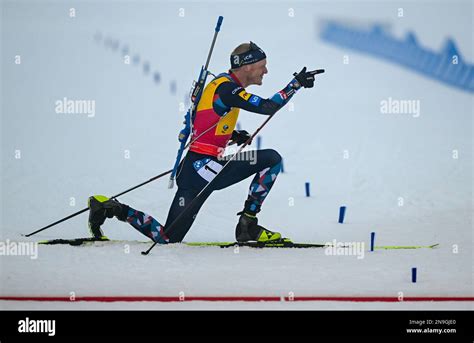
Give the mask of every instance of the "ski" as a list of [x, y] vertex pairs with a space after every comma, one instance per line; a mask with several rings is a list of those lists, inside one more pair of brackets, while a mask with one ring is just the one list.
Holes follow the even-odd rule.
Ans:
[[[240, 247], [263, 248], [321, 248], [334, 246], [332, 244], [310, 243], [296, 243], [286, 238], [273, 242], [183, 242], [182, 244], [193, 247], [216, 247], [225, 248]], [[99, 242], [118, 243], [122, 244], [137, 243], [149, 243], [149, 241], [112, 240], [105, 236], [97, 238], [93, 237], [68, 239], [56, 239], [40, 241], [37, 244], [50, 245], [65, 245], [78, 246], [92, 244]], [[386, 250], [409, 249], [432, 249], [438, 247], [439, 243], [431, 245], [397, 246], [376, 246], [375, 250]], [[341, 246], [343, 248], [350, 246]]]
[[375, 246], [375, 249], [387, 249], [385, 250], [392, 249], [421, 249], [426, 248], [431, 249], [435, 248], [439, 246], [439, 243], [437, 243], [437, 244], [421, 246]]
[[[292, 242], [288, 239], [283, 239], [273, 242], [183, 242], [184, 245], [195, 247], [219, 247], [223, 248], [236, 247], [269, 248], [320, 248], [330, 246], [325, 244], [305, 243], [296, 243]], [[69, 239], [56, 239], [40, 241], [38, 244], [49, 245], [57, 245], [61, 244], [64, 245], [79, 246], [97, 242], [121, 243], [125, 244], [130, 243], [150, 243], [147, 241], [137, 241], [115, 240], [108, 239], [108, 238], [104, 236], [99, 238], [92, 237]]]
[[82, 245], [86, 243], [101, 242], [109, 242], [113, 241], [109, 239], [108, 238], [104, 236], [99, 238], [93, 237], [82, 238], [66, 239], [56, 239], [39, 241], [38, 244], [51, 245], [63, 244], [66, 245], [77, 246]]
[[306, 243], [295, 243], [287, 239], [277, 241], [273, 242], [218, 242], [202, 243], [198, 242], [194, 243], [186, 243], [186, 245], [191, 246], [217, 246], [222, 248], [239, 247], [264, 248], [321, 248], [331, 246], [326, 244]]

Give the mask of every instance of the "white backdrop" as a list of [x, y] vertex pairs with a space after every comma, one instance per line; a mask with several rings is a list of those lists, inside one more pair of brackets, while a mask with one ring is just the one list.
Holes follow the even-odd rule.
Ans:
[[[367, 268], [408, 270], [413, 262], [425, 266], [434, 280], [417, 289], [418, 294], [472, 294], [472, 95], [382, 60], [324, 43], [318, 36], [319, 25], [323, 19], [344, 19], [366, 24], [376, 22], [390, 24], [394, 35], [401, 38], [412, 29], [423, 46], [438, 51], [447, 37], [453, 37], [466, 61], [474, 60], [472, 40], [472, 2], [403, 3], [404, 17], [397, 17], [400, 4], [391, 2], [302, 2], [241, 1], [237, 4], [214, 2], [148, 2], [102, 1], [49, 2], [2, 1], [2, 143], [1, 239], [20, 240], [20, 236], [85, 207], [89, 194], [112, 195], [171, 168], [178, 148], [177, 137], [184, 113], [179, 107], [206, 58], [218, 15], [225, 17], [209, 67], [216, 74], [228, 69], [230, 51], [238, 44], [252, 40], [266, 51], [269, 71], [262, 87], [251, 86], [247, 90], [268, 98], [286, 85], [293, 73], [304, 67], [325, 69], [313, 89], [300, 91], [292, 100], [294, 110], [288, 106], [279, 111], [262, 133], [263, 148], [274, 148], [283, 156], [285, 173], [280, 175], [258, 216], [262, 224], [298, 241], [367, 241], [374, 230], [381, 245], [442, 243], [437, 251], [387, 253], [387, 261], [373, 260], [370, 266], [354, 261], [350, 271], [335, 258], [317, 267], [307, 261], [313, 257], [300, 252], [268, 253], [277, 269], [289, 258], [306, 267], [304, 276], [295, 268], [300, 293], [333, 293], [327, 283], [314, 285], [322, 271], [335, 278], [336, 293], [354, 293], [336, 276], [344, 271], [367, 294], [391, 292], [404, 286], [390, 277], [369, 287], [370, 282], [357, 279]], [[247, 194], [250, 179], [215, 194], [206, 202], [186, 239], [190, 241], [233, 241], [236, 220]], [[44, 251], [43, 268], [66, 270], [73, 259], [103, 258], [110, 262], [111, 273], [128, 274], [137, 267], [135, 278], [152, 279], [138, 254], [121, 270], [114, 262], [114, 252], [50, 247]], [[168, 190], [166, 177], [120, 198], [122, 202], [148, 213], [164, 223], [175, 190]], [[2, 256], [2, 294], [35, 293], [27, 284], [46, 282], [31, 260]], [[31, 238], [82, 237], [88, 235], [86, 213]], [[380, 102], [389, 98], [420, 101], [420, 117], [403, 114], [381, 114]], [[64, 98], [95, 100], [95, 115], [55, 113], [55, 102]], [[251, 294], [263, 289], [286, 293], [285, 276], [280, 286], [245, 282], [254, 259], [242, 263], [242, 292]], [[128, 225], [111, 219], [103, 227], [109, 238], [143, 240], [142, 236]], [[252, 132], [266, 117], [242, 111], [239, 120], [241, 127]], [[67, 282], [46, 284], [42, 291], [54, 294], [73, 287]], [[185, 284], [196, 293], [214, 292], [191, 277]], [[337, 224], [338, 208], [347, 205], [346, 224]], [[128, 46], [132, 62], [126, 65], [122, 53], [124, 46]], [[311, 197], [305, 197], [304, 182], [311, 182]], [[109, 38], [118, 42], [116, 51], [105, 45]], [[208, 259], [219, 259], [220, 250], [211, 250]], [[143, 72], [143, 61], [150, 62], [150, 74]], [[83, 287], [94, 295], [103, 288]], [[153, 82], [153, 72], [160, 72], [160, 83]], [[163, 250], [166, 256], [173, 261], [173, 250]], [[238, 292], [221, 285], [220, 292]], [[453, 244], [460, 248], [460, 254], [452, 254]], [[155, 273], [162, 273], [161, 265], [153, 267]], [[138, 65], [132, 61], [135, 55], [141, 56]], [[171, 93], [171, 82], [176, 84], [176, 94]], [[188, 263], [189, 275], [196, 269]], [[15, 64], [15, 56], [20, 56], [21, 64]]]

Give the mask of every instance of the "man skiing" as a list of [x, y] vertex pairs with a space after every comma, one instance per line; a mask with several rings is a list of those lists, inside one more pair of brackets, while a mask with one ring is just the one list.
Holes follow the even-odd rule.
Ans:
[[[272, 242], [282, 239], [281, 234], [260, 226], [256, 216], [273, 185], [281, 169], [281, 156], [273, 149], [257, 150], [256, 161], [250, 161], [241, 153], [229, 162], [221, 155], [228, 144], [242, 145], [252, 137], [244, 130], [234, 130], [240, 109], [264, 115], [272, 115], [286, 104], [300, 88], [313, 88], [316, 72], [303, 69], [281, 90], [268, 99], [246, 92], [245, 87], [252, 85], [262, 85], [263, 77], [268, 71], [266, 67], [266, 55], [254, 42], [240, 44], [230, 55], [231, 67], [228, 73], [219, 74], [206, 86], [198, 104], [193, 124], [192, 143], [187, 154], [179, 166], [177, 178], [178, 189], [172, 203], [164, 226], [151, 216], [113, 199], [98, 195], [89, 197], [89, 227], [95, 237], [104, 236], [100, 227], [106, 219], [115, 217], [128, 223], [155, 242], [163, 244], [181, 242], [192, 225], [201, 206], [213, 191], [223, 189], [254, 175], [248, 195], [236, 226], [235, 237], [238, 242]], [[188, 206], [199, 193], [199, 198], [192, 203], [192, 209]], [[206, 186], [213, 179], [211, 186]]]

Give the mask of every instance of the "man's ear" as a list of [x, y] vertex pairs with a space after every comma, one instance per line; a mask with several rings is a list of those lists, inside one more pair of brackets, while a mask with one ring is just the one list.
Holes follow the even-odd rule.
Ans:
[[247, 73], [251, 71], [252, 69], [251, 65], [245, 65], [241, 68], [243, 68], [243, 72], [244, 71]]

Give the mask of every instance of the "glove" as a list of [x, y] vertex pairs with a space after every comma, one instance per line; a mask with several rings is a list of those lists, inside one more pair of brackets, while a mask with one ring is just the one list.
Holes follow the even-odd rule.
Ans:
[[324, 69], [319, 69], [312, 71], [306, 71], [307, 67], [305, 67], [298, 73], [294, 73], [293, 75], [300, 85], [305, 88], [312, 88], [314, 85], [315, 75], [317, 74], [324, 73]]
[[[234, 130], [231, 137], [230, 144], [236, 144], [239, 146], [245, 143], [251, 136], [246, 130]], [[247, 144], [250, 145], [252, 141], [251, 141]]]

